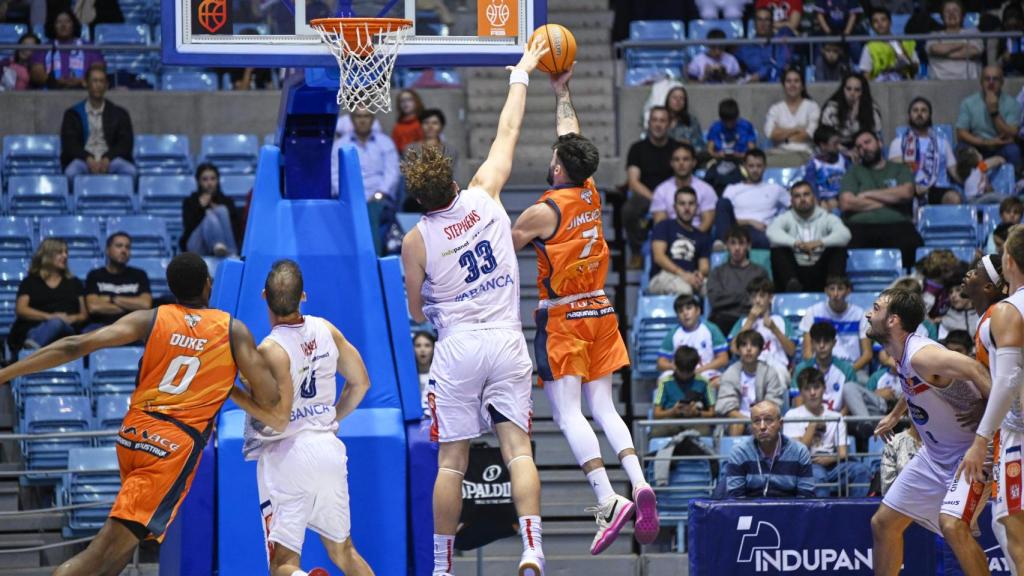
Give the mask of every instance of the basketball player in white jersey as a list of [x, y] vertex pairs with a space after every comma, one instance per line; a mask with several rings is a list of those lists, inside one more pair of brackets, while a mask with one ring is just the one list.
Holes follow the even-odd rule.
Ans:
[[[264, 291], [272, 330], [258, 348], [279, 382], [290, 383], [280, 390], [282, 397], [291, 398], [292, 413], [287, 427], [280, 433], [247, 414], [243, 452], [247, 460], [257, 460], [258, 487], [271, 576], [308, 576], [300, 567], [300, 556], [307, 527], [318, 533], [332, 561], [348, 576], [372, 576], [373, 572], [352, 544], [345, 444], [336, 436], [339, 421], [356, 409], [369, 388], [369, 378], [360, 354], [329, 321], [321, 318], [302, 314], [298, 306], [306, 299], [301, 270], [293, 260], [281, 260], [274, 263], [266, 279]], [[247, 394], [236, 387], [231, 396], [239, 405], [257, 415]], [[336, 400], [336, 372], [345, 377], [345, 388]], [[307, 573], [311, 576], [326, 576], [327, 572], [319, 568]]]
[[1002, 274], [1009, 286], [1010, 296], [997, 306], [991, 316], [989, 335], [995, 349], [990, 365], [993, 383], [992, 393], [980, 425], [961, 467], [963, 476], [970, 480], [982, 477], [987, 445], [998, 429], [999, 435], [994, 478], [997, 488], [993, 517], [1006, 528], [1006, 539], [1000, 542], [1007, 557], [1012, 559], [1016, 567], [1024, 566], [1024, 514], [1022, 508], [1021, 451], [1024, 444], [1024, 411], [1021, 404], [1022, 347], [1024, 343], [1024, 237], [1024, 228], [1015, 225], [1005, 242], [1002, 257]]
[[462, 482], [468, 462], [470, 440], [494, 429], [511, 478], [513, 500], [517, 510], [524, 550], [518, 569], [519, 576], [541, 576], [543, 572], [540, 513], [540, 484], [530, 445], [532, 365], [522, 332], [519, 307], [519, 268], [512, 242], [510, 219], [500, 203], [500, 193], [511, 172], [514, 150], [525, 110], [528, 76], [548, 49], [546, 42], [540, 39], [528, 47], [510, 75], [508, 96], [499, 118], [497, 131], [488, 156], [464, 191], [453, 181], [451, 160], [433, 146], [411, 155], [401, 164], [408, 192], [428, 211], [403, 241], [402, 256], [410, 313], [416, 322], [430, 321], [438, 330], [439, 336], [431, 369], [427, 395], [432, 418], [431, 439], [440, 442], [437, 477], [433, 497], [434, 530], [434, 576], [451, 575], [453, 543], [461, 512]]
[[[871, 522], [874, 544], [874, 570], [876, 575], [893, 576], [899, 574], [903, 559], [903, 533], [913, 521], [946, 538], [966, 574], [972, 576], [989, 574], [987, 560], [983, 551], [971, 535], [970, 526], [984, 488], [982, 483], [961, 488], [953, 485], [958, 462], [973, 440], [976, 423], [991, 386], [987, 370], [976, 360], [949, 350], [936, 342], [914, 333], [926, 314], [923, 301], [918, 293], [890, 288], [882, 292], [866, 315], [869, 325], [867, 335], [884, 346], [886, 352], [896, 361], [903, 396], [892, 411], [877, 426], [875, 434], [887, 439], [907, 410], [922, 440], [922, 446], [888, 491]], [[949, 499], [949, 493], [965, 496]]]

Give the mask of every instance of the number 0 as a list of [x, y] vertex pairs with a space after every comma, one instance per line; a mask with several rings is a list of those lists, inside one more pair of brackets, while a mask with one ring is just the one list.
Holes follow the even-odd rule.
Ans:
[[[170, 363], [159, 385], [158, 391], [173, 395], [178, 395], [183, 393], [187, 390], [198, 371], [200, 367], [200, 358], [193, 356], [180, 355], [174, 358]], [[178, 375], [182, 366], [186, 367], [185, 373], [181, 378], [178, 384], [174, 382]]]
[[581, 235], [582, 237], [588, 239], [588, 241], [579, 255], [579, 259], [583, 259], [589, 257], [594, 245], [598, 239], [598, 230], [596, 226], [582, 231]]

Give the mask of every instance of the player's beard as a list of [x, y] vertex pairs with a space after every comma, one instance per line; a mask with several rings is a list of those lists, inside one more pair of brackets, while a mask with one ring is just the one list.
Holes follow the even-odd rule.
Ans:
[[554, 182], [553, 167], [549, 166], [549, 170], [547, 176], [547, 182], [550, 186], [554, 186]]

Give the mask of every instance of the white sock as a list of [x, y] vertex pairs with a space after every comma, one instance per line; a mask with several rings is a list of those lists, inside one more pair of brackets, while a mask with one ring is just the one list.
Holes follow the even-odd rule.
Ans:
[[297, 571], [293, 572], [291, 576], [308, 576], [308, 573], [302, 570], [295, 570]]
[[588, 480], [592, 487], [599, 504], [605, 502], [615, 495], [606, 471], [603, 466], [592, 471], [586, 475]]
[[638, 458], [634, 453], [621, 458], [622, 465], [625, 470], [634, 489], [639, 486], [647, 484], [643, 471]]
[[538, 557], [543, 558], [542, 539], [542, 529], [540, 516], [523, 516], [519, 518], [520, 530], [523, 542], [524, 552], [534, 552]]
[[452, 567], [452, 560], [454, 539], [455, 535], [447, 535], [433, 534], [434, 550], [434, 566], [433, 573], [434, 575], [451, 573]]

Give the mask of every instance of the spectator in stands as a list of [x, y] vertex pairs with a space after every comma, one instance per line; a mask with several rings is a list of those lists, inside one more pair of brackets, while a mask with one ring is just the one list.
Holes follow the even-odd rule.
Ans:
[[89, 1], [77, 1], [72, 3], [75, 9], [75, 13], [80, 19], [83, 26], [88, 26], [93, 33], [93, 37], [95, 37], [95, 28], [97, 24], [120, 23], [126, 22], [120, 6], [118, 0], [91, 0]]
[[[425, 147], [439, 147], [447, 157], [451, 158], [453, 175], [457, 169], [459, 158], [459, 150], [449, 141], [444, 139], [443, 132], [446, 125], [446, 117], [440, 109], [425, 109], [420, 114], [420, 123], [423, 133], [423, 139], [409, 144], [402, 156], [407, 156], [409, 152], [414, 151], [418, 152]], [[410, 196], [406, 196], [402, 209], [406, 212], [423, 212], [422, 207]]]
[[132, 311], [149, 309], [154, 306], [148, 277], [145, 271], [128, 265], [131, 254], [131, 237], [125, 232], [117, 231], [108, 236], [106, 244], [106, 265], [89, 271], [85, 284], [85, 302], [89, 315], [89, 326], [84, 330], [96, 329], [110, 324]]
[[776, 370], [782, 382], [786, 384], [789, 380], [789, 360], [796, 350], [796, 345], [791, 339], [795, 334], [785, 317], [773, 313], [772, 304], [775, 290], [771, 280], [765, 277], [760, 277], [753, 280], [747, 287], [747, 292], [751, 302], [750, 312], [743, 318], [737, 320], [729, 334], [730, 343], [730, 353], [739, 357], [738, 334], [751, 329], [761, 335], [764, 342], [763, 349], [758, 359]]
[[971, 145], [961, 145], [957, 150], [955, 156], [957, 163], [957, 178], [963, 182], [964, 201], [970, 203], [995, 203], [1003, 197], [1000, 191], [995, 190], [992, 181], [992, 177], [1000, 167], [1007, 163], [1003, 157], [997, 155], [983, 158], [981, 153]]
[[[716, 414], [724, 417], [739, 418], [751, 416], [751, 407], [763, 401], [768, 401], [776, 405], [780, 411], [786, 406], [788, 397], [787, 384], [780, 377], [778, 370], [759, 359], [765, 344], [763, 337], [756, 330], [746, 330], [738, 334], [735, 339], [739, 360], [726, 369], [721, 376], [715, 408]], [[732, 424], [729, 433], [733, 436], [743, 435], [745, 424]]]
[[50, 51], [33, 51], [30, 72], [32, 85], [36, 87], [45, 87], [51, 89], [78, 89], [87, 88], [86, 73], [96, 65], [104, 65], [104, 59], [98, 50], [82, 50], [68, 49], [72, 46], [81, 46], [88, 43], [81, 39], [82, 26], [72, 11], [65, 9], [56, 13], [53, 18], [48, 20], [45, 30], [46, 37], [52, 39], [53, 47]]
[[1024, 6], [1018, 3], [1010, 3], [1005, 6], [1003, 10], [1001, 30], [1005, 32], [1015, 32], [1019, 35], [1014, 38], [1006, 38], [999, 41], [998, 48], [998, 63], [1003, 69], [1006, 76], [1019, 76], [1024, 75]]
[[[735, 54], [747, 73], [747, 82], [773, 82], [779, 80], [783, 68], [789, 64], [792, 56], [791, 49], [788, 44], [767, 42], [754, 44], [743, 44]], [[771, 9], [759, 7], [755, 13], [755, 33], [757, 38], [769, 39], [775, 36], [792, 36], [793, 32], [786, 28], [773, 32], [773, 13]]]
[[[17, 50], [11, 57], [0, 60], [0, 91], [18, 91], [30, 89], [30, 70], [32, 55], [32, 50]], [[38, 36], [31, 32], [27, 32], [20, 37], [18, 43], [26, 45], [36, 45], [40, 44]]]
[[219, 171], [213, 164], [205, 163], [198, 166], [195, 174], [197, 190], [183, 200], [182, 207], [183, 231], [179, 246], [182, 251], [194, 252], [201, 255], [222, 257], [238, 254], [235, 223], [239, 217], [238, 211], [232, 199], [224, 194], [219, 184]]
[[655, 225], [667, 219], [674, 219], [677, 215], [674, 205], [677, 191], [683, 188], [692, 188], [697, 195], [697, 206], [692, 225], [704, 233], [709, 233], [714, 222], [715, 208], [718, 198], [713, 188], [707, 183], [693, 174], [697, 164], [695, 148], [688, 143], [681, 141], [671, 155], [671, 165], [674, 175], [660, 184], [654, 189], [652, 202], [650, 208], [650, 214]]
[[802, 70], [788, 65], [782, 76], [781, 82], [784, 94], [784, 99], [772, 105], [767, 114], [764, 126], [764, 133], [780, 151], [798, 153], [806, 159], [812, 154], [812, 136], [818, 126], [821, 111], [819, 105], [807, 94]]
[[880, 463], [880, 476], [881, 494], [885, 495], [900, 473], [921, 448], [922, 441], [915, 426], [911, 425], [895, 435], [884, 445]]
[[[961, 282], [969, 268], [965, 262], [961, 262], [951, 250], [945, 249], [937, 249], [932, 251], [914, 265], [914, 269], [917, 274], [912, 280], [920, 283], [920, 289], [927, 311], [926, 317], [933, 321], [945, 315], [950, 306], [951, 292], [960, 290]], [[915, 287], [907, 286], [906, 289], [914, 290]]]
[[845, 45], [841, 43], [823, 43], [818, 55], [815, 59], [814, 82], [839, 82], [846, 76], [851, 73], [849, 58], [846, 51]]
[[824, 291], [824, 278], [843, 274], [846, 267], [846, 247], [851, 237], [850, 231], [837, 216], [817, 205], [811, 186], [807, 181], [802, 180], [793, 184], [790, 191], [791, 208], [774, 219], [767, 229], [766, 234], [771, 245], [771, 262], [776, 289], [781, 292]]
[[[714, 407], [709, 395], [709, 385], [704, 379], [697, 376], [697, 368], [701, 359], [697, 350], [690, 346], [684, 345], [677, 348], [673, 356], [673, 367], [671, 371], [666, 371], [659, 377], [654, 398], [653, 415], [655, 419], [706, 418], [714, 417]], [[684, 426], [659, 426], [652, 429], [651, 436], [671, 436], [682, 430]]]
[[683, 86], [679, 85], [671, 88], [665, 97], [664, 106], [668, 110], [670, 118], [668, 136], [680, 143], [690, 143], [698, 155], [705, 154], [707, 146], [699, 119], [689, 111], [689, 100], [687, 91]]
[[[849, 413], [845, 399], [847, 387], [857, 384], [855, 371], [850, 361], [834, 357], [834, 349], [837, 342], [837, 334], [835, 326], [830, 321], [815, 321], [805, 338], [810, 337], [812, 354], [795, 367], [790, 385], [792, 390], [800, 391], [798, 379], [805, 370], [812, 369], [822, 375], [825, 388], [822, 399], [827, 408], [843, 414]], [[803, 401], [798, 398], [795, 403], [798, 405]]]
[[720, 375], [720, 370], [728, 364], [728, 343], [718, 327], [701, 319], [702, 309], [702, 301], [699, 296], [686, 294], [677, 297], [674, 302], [674, 309], [680, 325], [667, 333], [661, 345], [657, 362], [657, 370], [662, 371], [672, 370], [675, 351], [681, 346], [690, 346], [700, 353], [700, 362], [694, 371], [701, 377], [713, 384], [717, 384], [717, 379]]
[[844, 219], [852, 235], [849, 248], [898, 248], [902, 253], [903, 267], [910, 268], [915, 261], [915, 251], [923, 242], [912, 221], [913, 200], [915, 193], [913, 174], [906, 165], [887, 162], [882, 155], [879, 141], [874, 131], [861, 130], [855, 138], [857, 153], [862, 163], [853, 165], [843, 178], [839, 200], [840, 209], [844, 212]]
[[785, 29], [795, 34], [800, 32], [800, 24], [803, 13], [803, 0], [755, 0], [755, 10], [767, 9], [771, 12], [773, 20], [773, 30], [777, 32]]
[[[375, 115], [364, 108], [359, 108], [351, 114], [353, 129], [351, 134], [344, 135], [335, 141], [332, 151], [332, 164], [337, 164], [337, 151], [343, 145], [351, 145], [356, 149], [359, 157], [365, 197], [369, 201], [395, 201], [399, 176], [399, 159], [397, 150], [390, 137], [380, 132], [374, 131]], [[337, 186], [336, 168], [332, 177], [332, 187]]]
[[28, 274], [19, 285], [16, 302], [16, 318], [8, 337], [8, 345], [15, 357], [22, 348], [35, 349], [46, 345], [60, 338], [74, 333], [76, 325], [83, 323], [88, 317], [81, 281], [70, 273], [67, 266], [68, 254], [66, 242], [56, 238], [46, 238], [40, 244], [32, 258]]
[[944, 29], [933, 34], [945, 38], [927, 41], [926, 48], [929, 58], [928, 75], [930, 79], [942, 80], [971, 79], [978, 78], [981, 65], [981, 58], [984, 52], [984, 42], [979, 39], [958, 39], [953, 37], [979, 31], [975, 28], [967, 30], [962, 28], [964, 11], [962, 3], [958, 0], [944, 0], [941, 12], [944, 25]]
[[[807, 447], [810, 453], [815, 487], [815, 495], [820, 498], [826, 498], [833, 492], [832, 487], [821, 484], [837, 484], [840, 489], [845, 487], [850, 497], [859, 498], [867, 495], [871, 474], [868, 468], [860, 462], [847, 460], [847, 436], [846, 425], [839, 413], [827, 408], [823, 402], [825, 383], [824, 375], [815, 368], [807, 368], [798, 377], [801, 405], [787, 411], [784, 418], [783, 434]], [[812, 422], [798, 421], [811, 418], [822, 418], [830, 420]]]
[[746, 176], [746, 182], [729, 185], [724, 192], [716, 207], [715, 217], [717, 229], [723, 241], [726, 232], [738, 226], [747, 230], [752, 239], [752, 246], [756, 248], [766, 248], [770, 246], [766, 232], [767, 228], [779, 213], [789, 207], [790, 201], [789, 193], [780, 185], [762, 180], [766, 165], [766, 156], [760, 149], [754, 148], [744, 153], [743, 166]]
[[821, 124], [834, 128], [839, 135], [841, 144], [845, 153], [855, 156], [854, 141], [859, 131], [879, 132], [882, 125], [881, 114], [871, 95], [869, 84], [862, 74], [852, 73], [844, 76], [839, 88], [826, 103], [822, 113]]
[[[723, 83], [734, 82], [741, 74], [740, 64], [733, 55], [728, 52], [723, 44], [710, 44], [693, 59], [686, 67], [686, 73], [688, 78], [699, 83]], [[717, 27], [708, 31], [707, 40], [726, 40], [726, 33]]]
[[826, 36], [838, 35], [845, 36], [852, 35], [863, 9], [857, 0], [816, 0], [810, 8], [810, 12], [814, 15], [817, 32]]
[[879, 369], [871, 375], [865, 387], [866, 388], [885, 400], [889, 412], [902, 395], [902, 390], [900, 382], [900, 377], [897, 371], [896, 364], [887, 354], [885, 357], [879, 359]]
[[1008, 236], [1010, 230], [1014, 225], [1003, 223], [997, 225], [992, 234], [992, 240], [995, 247], [995, 253], [1002, 254], [1004, 244]]
[[[256, 89], [266, 89], [274, 87], [272, 70], [269, 68], [258, 68], [246, 67], [244, 68], [232, 67], [231, 68], [219, 69], [218, 74], [227, 73], [233, 89], [237, 91], [246, 91]], [[260, 35], [260, 31], [256, 28], [252, 27], [245, 27], [240, 30], [240, 35]]]
[[[873, 40], [866, 43], [862, 51], [859, 63], [860, 70], [870, 81], [896, 81], [914, 78], [919, 70], [920, 64], [916, 51], [916, 43], [910, 40], [896, 41]], [[871, 14], [871, 27], [878, 36], [887, 36], [891, 34], [891, 12], [886, 8], [879, 8], [873, 10]]]
[[745, 227], [737, 226], [727, 232], [725, 242], [729, 255], [728, 261], [713, 269], [709, 275], [706, 290], [712, 311], [709, 319], [721, 329], [729, 330], [736, 321], [750, 311], [750, 303], [746, 288], [755, 278], [768, 276], [767, 271], [760, 266], [751, 262], [749, 258], [750, 236]]
[[932, 122], [932, 104], [927, 98], [917, 97], [912, 100], [908, 109], [908, 126], [903, 135], [895, 137], [889, 146], [888, 159], [893, 162], [907, 165], [914, 173], [915, 191], [920, 203], [937, 204], [956, 204], [960, 202], [960, 195], [951, 187], [950, 178], [958, 179], [956, 172], [957, 160], [954, 154], [952, 144], [944, 133], [935, 129]]
[[420, 115], [425, 110], [420, 97], [413, 89], [405, 89], [398, 92], [397, 100], [398, 118], [393, 127], [391, 136], [399, 155], [404, 154], [406, 147], [410, 144], [424, 139], [424, 134], [421, 124]]
[[947, 349], [954, 351], [966, 356], [973, 357], [973, 341], [967, 330], [953, 330], [948, 333], [946, 337], [940, 343], [944, 345]]
[[65, 175], [71, 178], [86, 174], [117, 174], [133, 176], [137, 173], [133, 161], [134, 136], [131, 118], [128, 111], [105, 98], [108, 82], [106, 71], [100, 65], [88, 70], [88, 97], [65, 111], [61, 127], [61, 160]]
[[430, 412], [427, 399], [427, 394], [430, 376], [430, 369], [433, 361], [436, 338], [433, 333], [425, 330], [419, 330], [413, 334], [413, 345], [421, 396], [421, 406], [424, 416], [428, 416]]
[[685, 294], [700, 293], [710, 269], [709, 261], [712, 242], [711, 237], [693, 226], [694, 217], [697, 209], [697, 196], [692, 187], [680, 187], [675, 194], [675, 218], [663, 220], [655, 225], [652, 235], [651, 253], [652, 257], [651, 276], [648, 290], [653, 294]]
[[669, 118], [669, 111], [664, 106], [655, 106], [649, 112], [647, 137], [632, 144], [627, 155], [627, 184], [631, 194], [623, 207], [623, 220], [628, 242], [631, 250], [630, 268], [641, 268], [643, 263], [642, 246], [647, 238], [647, 214], [650, 208], [654, 190], [658, 185], [673, 175], [671, 157], [678, 143], [668, 136]]
[[803, 343], [803, 357], [808, 358], [814, 357], [813, 338], [809, 331], [816, 322], [827, 322], [832, 324], [837, 333], [834, 353], [835, 357], [850, 362], [855, 372], [867, 369], [872, 359], [872, 345], [866, 334], [868, 326], [864, 310], [859, 306], [848, 303], [847, 299], [852, 290], [852, 283], [846, 275], [827, 277], [825, 291], [828, 301], [814, 304], [808, 308], [800, 323], [799, 329], [804, 334]]
[[1011, 96], [1003, 92], [1004, 82], [1003, 71], [997, 66], [986, 66], [981, 77], [981, 90], [969, 96], [961, 102], [956, 127], [958, 140], [963, 144], [968, 144], [977, 148], [985, 158], [998, 155], [1005, 159], [1014, 166], [1016, 172], [1020, 172], [1022, 167], [1021, 150], [1015, 140], [1021, 125], [1021, 105]]
[[737, 441], [729, 453], [724, 470], [726, 495], [731, 498], [814, 498], [814, 481], [810, 454], [805, 446], [780, 433], [782, 426], [781, 410], [774, 402], [764, 401], [752, 406], [750, 418], [754, 436]]
[[751, 0], [694, 0], [701, 19], [710, 20], [722, 18], [723, 19], [742, 19], [745, 6], [751, 3]]
[[[1016, 196], [1012, 196], [1001, 200], [999, 210], [999, 222], [996, 226], [1003, 225], [1012, 226], [1020, 223], [1021, 219], [1024, 214], [1024, 203]], [[992, 254], [1001, 253], [1001, 247], [997, 249], [995, 242], [995, 231], [986, 239], [984, 251], [987, 254]], [[1005, 240], [1005, 234], [1002, 239]]]
[[838, 197], [841, 190], [841, 182], [851, 163], [850, 158], [841, 153], [841, 145], [838, 132], [830, 126], [820, 125], [814, 133], [815, 156], [809, 160], [804, 169], [804, 179], [811, 185], [821, 207], [827, 211], [832, 212], [838, 209]]
[[707, 136], [708, 150], [711, 160], [707, 168], [706, 176], [716, 191], [722, 191], [727, 185], [741, 181], [742, 177], [739, 166], [746, 152], [756, 146], [757, 136], [754, 127], [748, 120], [741, 118], [738, 104], [732, 97], [720, 101], [718, 109], [719, 119], [710, 126]]

